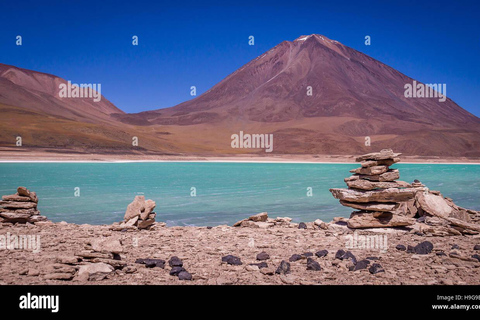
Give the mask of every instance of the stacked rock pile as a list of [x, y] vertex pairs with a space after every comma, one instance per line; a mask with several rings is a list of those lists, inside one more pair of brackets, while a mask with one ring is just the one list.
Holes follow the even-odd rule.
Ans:
[[[439, 191], [430, 190], [417, 179], [412, 184], [399, 180], [399, 169], [390, 169], [391, 165], [400, 161], [400, 153], [395, 153], [390, 149], [384, 149], [379, 152], [371, 153], [357, 157], [356, 161], [361, 163], [361, 167], [351, 170], [353, 175], [344, 179], [348, 188], [334, 188], [329, 190], [335, 198], [340, 200], [340, 204], [359, 210], [352, 213], [347, 223], [349, 228], [365, 228], [411, 226], [418, 222], [418, 218], [422, 218], [422, 222], [433, 222], [437, 231], [447, 234], [476, 233], [480, 232], [480, 226], [473, 223], [473, 218], [478, 216], [478, 212], [462, 208], [454, 204], [452, 199], [443, 197]], [[441, 221], [434, 221], [434, 218], [440, 218]]]
[[33, 223], [47, 220], [46, 216], [41, 216], [37, 208], [38, 200], [36, 193], [27, 189], [27, 188], [21, 186], [17, 188], [17, 193], [10, 195], [6, 195], [2, 196], [2, 200], [0, 202], [0, 222], [19, 223]]
[[133, 202], [128, 205], [124, 216], [124, 220], [120, 223], [114, 223], [111, 228], [113, 230], [136, 229], [149, 229], [155, 222], [156, 213], [153, 211], [156, 205], [155, 201], [151, 200], [145, 200], [145, 196], [136, 196], [133, 201]]

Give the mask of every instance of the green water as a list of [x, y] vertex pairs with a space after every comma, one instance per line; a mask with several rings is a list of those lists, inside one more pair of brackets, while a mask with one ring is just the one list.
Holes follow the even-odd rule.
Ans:
[[[358, 167], [358, 164], [301, 164], [279, 163], [212, 163], [190, 162], [146, 162], [142, 163], [0, 163], [0, 195], [15, 193], [17, 186], [24, 186], [36, 192], [39, 198], [39, 211], [53, 221], [65, 221], [74, 223], [107, 224], [122, 220], [126, 207], [137, 194], [156, 201], [157, 221], [165, 221], [169, 226], [178, 225], [213, 226], [233, 223], [254, 214], [266, 211], [270, 217], [292, 217], [294, 222], [312, 221], [318, 218], [328, 222], [335, 216], [348, 217], [352, 210], [342, 206], [330, 195], [329, 188], [346, 187], [343, 179], [350, 175], [349, 170]], [[408, 164], [395, 164], [394, 168], [400, 169], [400, 179], [411, 183], [416, 178], [433, 190], [439, 190], [446, 196], [453, 198], [456, 204], [480, 211], [480, 165]]]

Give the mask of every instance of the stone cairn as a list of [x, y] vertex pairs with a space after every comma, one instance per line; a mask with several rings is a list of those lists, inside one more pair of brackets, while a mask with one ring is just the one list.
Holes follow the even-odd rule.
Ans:
[[155, 201], [151, 200], [145, 200], [145, 196], [136, 196], [133, 201], [133, 202], [128, 205], [122, 222], [113, 224], [111, 230], [138, 229], [150, 229], [155, 222], [156, 213], [152, 211], [156, 205]]
[[15, 223], [34, 223], [47, 220], [46, 216], [41, 216], [37, 208], [38, 200], [36, 193], [27, 189], [27, 188], [21, 186], [17, 188], [17, 193], [10, 195], [6, 195], [2, 196], [2, 200], [0, 202], [0, 222]]
[[480, 215], [477, 211], [462, 208], [454, 204], [452, 199], [443, 197], [439, 191], [430, 190], [417, 179], [412, 184], [399, 180], [399, 169], [390, 169], [391, 165], [400, 161], [400, 153], [395, 153], [390, 149], [384, 149], [379, 152], [371, 153], [357, 157], [356, 161], [361, 163], [361, 167], [349, 171], [354, 175], [344, 179], [348, 188], [334, 188], [329, 190], [332, 194], [342, 205], [357, 209], [351, 215], [347, 223], [350, 228], [400, 227], [413, 225], [423, 221], [426, 225], [420, 227], [424, 232], [430, 228], [431, 233], [448, 235], [475, 234], [480, 232], [480, 225], [476, 223]]

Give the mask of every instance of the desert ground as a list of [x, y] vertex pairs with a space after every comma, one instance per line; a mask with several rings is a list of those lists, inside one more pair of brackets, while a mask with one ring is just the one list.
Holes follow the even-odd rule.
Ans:
[[[39, 284], [84, 284], [171, 285], [176, 284], [211, 285], [301, 285], [373, 284], [480, 285], [480, 235], [438, 236], [422, 233], [414, 226], [407, 228], [382, 228], [359, 230], [349, 229], [341, 217], [328, 223], [308, 222], [304, 225], [291, 223], [281, 218], [275, 220], [282, 222], [267, 228], [222, 226], [206, 227], [167, 227], [159, 221], [151, 230], [135, 230], [113, 231], [109, 225], [79, 225], [62, 222], [58, 223], [16, 224], [4, 223], [0, 225], [0, 233], [6, 243], [0, 253], [0, 284], [34, 285]], [[14, 238], [23, 239], [30, 234], [30, 241], [37, 241], [34, 245], [19, 247], [8, 246]], [[148, 261], [138, 259], [158, 259]]]

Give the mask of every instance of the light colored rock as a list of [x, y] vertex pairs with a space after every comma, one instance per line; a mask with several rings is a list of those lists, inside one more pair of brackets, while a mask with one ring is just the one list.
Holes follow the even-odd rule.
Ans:
[[369, 202], [365, 203], [357, 203], [340, 200], [340, 203], [345, 206], [351, 207], [356, 209], [368, 211], [375, 211], [390, 212], [395, 210], [399, 205], [394, 203]]
[[12, 195], [6, 195], [2, 196], [2, 200], [7, 201], [28, 202], [32, 202], [32, 199], [28, 196], [22, 196], [15, 194]]
[[133, 202], [128, 205], [124, 216], [124, 220], [127, 221], [133, 218], [141, 215], [142, 211], [146, 210], [145, 209], [145, 197], [142, 195], [138, 196], [135, 196]]
[[384, 160], [397, 158], [402, 154], [400, 153], [395, 153], [390, 149], [383, 149], [379, 152], [370, 153], [357, 157], [355, 161], [359, 162], [367, 160]]
[[417, 192], [415, 196], [416, 201], [418, 205], [422, 208], [422, 210], [432, 215], [443, 217], [448, 217], [452, 211], [452, 209], [445, 200], [442, 196], [429, 193], [421, 192]]
[[393, 188], [377, 190], [367, 191], [361, 191], [350, 189], [335, 188], [329, 190], [335, 198], [341, 200], [352, 202], [361, 203], [372, 202], [399, 202], [406, 201], [413, 198], [415, 195], [416, 190], [412, 188], [399, 189]]
[[388, 166], [372, 166], [368, 167], [362, 167], [350, 170], [351, 173], [354, 173], [364, 175], [379, 175], [384, 173], [388, 171]]
[[376, 218], [370, 213], [360, 211], [356, 211], [351, 214], [350, 218], [347, 223], [349, 228], [357, 229], [358, 228], [369, 228], [386, 227], [390, 227], [407, 226], [415, 224], [415, 219], [403, 216], [396, 215], [387, 213], [382, 214], [381, 216]]
[[360, 180], [361, 179], [366, 179], [372, 181], [386, 182], [393, 181], [394, 181], [400, 178], [398, 169], [390, 169], [390, 170], [386, 172], [379, 175], [359, 175]]
[[155, 220], [153, 219], [148, 219], [144, 220], [139, 220], [137, 224], [138, 229], [146, 229], [155, 223]]
[[249, 217], [248, 219], [252, 221], [259, 222], [266, 222], [268, 218], [268, 216], [267, 212], [263, 212]]
[[94, 280], [98, 281], [99, 280], [103, 280], [108, 274], [114, 270], [114, 269], [111, 265], [101, 262], [97, 263], [93, 263], [85, 265], [80, 266], [78, 273], [78, 278], [84, 280], [90, 280], [88, 281]]
[[153, 211], [156, 205], [155, 201], [149, 199], [145, 201], [145, 208], [143, 212], [141, 212], [140, 217], [141, 220], [146, 220], [148, 217]]
[[119, 239], [115, 238], [98, 238], [89, 240], [93, 250], [98, 252], [107, 253], [121, 253], [123, 252], [123, 248], [121, 243]]
[[33, 202], [23, 202], [7, 201], [1, 200], [0, 202], [0, 206], [4, 207], [2, 208], [19, 209], [28, 209], [35, 208], [37, 207], [37, 203]]
[[70, 280], [73, 278], [73, 274], [71, 273], [65, 273], [56, 272], [52, 273], [49, 273], [44, 276], [44, 279], [51, 280]]
[[390, 166], [400, 161], [400, 159], [401, 158], [397, 157], [392, 159], [378, 160], [366, 160], [361, 162], [361, 166], [363, 167], [367, 167], [383, 165]]
[[365, 190], [383, 189], [394, 188], [409, 188], [413, 187], [408, 183], [403, 181], [387, 181], [383, 182], [377, 181], [371, 181], [363, 179], [357, 179], [355, 180], [350, 180], [346, 181], [347, 186], [350, 188]]

